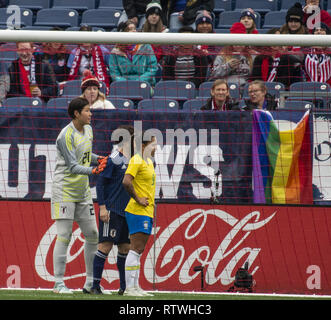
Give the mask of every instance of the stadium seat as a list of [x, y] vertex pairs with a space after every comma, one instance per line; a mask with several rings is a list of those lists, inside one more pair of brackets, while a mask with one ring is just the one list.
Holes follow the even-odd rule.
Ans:
[[52, 8], [62, 9], [65, 8], [74, 9], [78, 11], [84, 11], [90, 9], [94, 9], [95, 7], [95, 0], [78, 0], [80, 1], [74, 0], [53, 0], [53, 4]]
[[189, 81], [179, 80], [167, 80], [165, 81], [160, 81], [155, 85], [154, 94], [154, 98], [163, 98], [172, 99], [180, 101], [184, 101], [195, 98], [195, 84]]
[[[305, 3], [305, 0], [281, 0], [280, 10], [282, 11], [286, 11], [291, 7], [297, 2], [301, 3], [304, 7]], [[285, 21], [284, 22], [285, 24]]]
[[193, 99], [185, 101], [183, 105], [183, 111], [199, 111], [201, 108], [206, 102], [206, 100], [204, 99], [196, 98], [198, 99]]
[[261, 14], [271, 11], [276, 11], [278, 8], [278, 0], [248, 0], [250, 1], [244, 0], [236, 0], [235, 5], [235, 9], [236, 11], [240, 11], [247, 8], [251, 8], [256, 12], [263, 13]]
[[[279, 98], [280, 96], [280, 92], [284, 90], [285, 90], [285, 85], [279, 82], [264, 82], [267, 88], [267, 92], [276, 97], [274, 98]], [[247, 83], [244, 88], [243, 97], [246, 98], [249, 96], [248, 93], [248, 89], [249, 83]]]
[[[69, 80], [71, 81], [67, 81], [63, 86], [63, 90], [62, 95], [63, 97], [67, 97], [78, 96], [82, 94], [81, 89], [81, 80]], [[106, 92], [106, 86], [102, 81], [100, 91], [105, 94]]]
[[314, 107], [313, 103], [309, 101], [299, 100], [286, 100], [285, 102], [284, 109], [291, 110], [303, 110], [310, 109]]
[[328, 83], [318, 82], [296, 82], [292, 84], [291, 84], [289, 88], [290, 91], [301, 91], [320, 92], [328, 92], [330, 91], [330, 87]]
[[99, 4], [98, 9], [114, 9], [123, 10], [123, 0], [110, 0], [112, 1], [106, 0], [99, 0]]
[[109, 95], [112, 99], [113, 97], [120, 98], [125, 98], [137, 101], [137, 100], [150, 99], [151, 95], [151, 87], [149, 83], [147, 82], [135, 80], [129, 80], [127, 81], [113, 81], [110, 85], [110, 91]]
[[[106, 30], [104, 28], [98, 27], [92, 27], [92, 31], [95, 32], [105, 32]], [[64, 30], [68, 31], [79, 31], [81, 27], [80, 26], [76, 26], [74, 27], [69, 27]]]
[[281, 27], [285, 22], [286, 20], [286, 16], [287, 12], [285, 11], [272, 11], [274, 12], [269, 12], [265, 14], [263, 28], [265, 29], [269, 29], [277, 27]]
[[66, 98], [60, 97], [58, 98], [54, 98], [50, 99], [47, 103], [47, 108], [65, 109], [67, 109], [69, 104], [72, 99], [73, 98]]
[[160, 99], [154, 98], [152, 99], [147, 99], [141, 100], [138, 104], [138, 110], [145, 111], [166, 111], [164, 112], [173, 111], [178, 111], [179, 109], [179, 105], [177, 101], [172, 99]]
[[3, 107], [43, 107], [43, 103], [41, 99], [37, 97], [29, 97], [24, 96], [20, 97], [10, 97], [5, 99], [3, 103]]
[[3, 61], [7, 61], [10, 62], [17, 59], [18, 58], [17, 53], [16, 43], [5, 43], [0, 46], [0, 56], [1, 64]]
[[218, 14], [224, 11], [231, 11], [232, 9], [232, 0], [215, 0], [215, 3], [214, 10], [213, 10], [215, 14]]
[[106, 29], [113, 28], [117, 27], [117, 24], [119, 19], [121, 15], [121, 11], [120, 10], [112, 9], [90, 9], [83, 12], [81, 24], [88, 24], [86, 25], [101, 27]]
[[[235, 22], [239, 22], [241, 14], [240, 11], [223, 11], [219, 16], [219, 21], [217, 27], [218, 29], [231, 28], [231, 27]], [[256, 28], [260, 28], [261, 24], [261, 15], [257, 12], [255, 12], [256, 18]]]
[[26, 8], [35, 11], [42, 9], [50, 8], [50, 6], [51, 0], [9, 0], [8, 6], [9, 5], [16, 5], [22, 8]]
[[109, 99], [115, 107], [116, 109], [125, 110], [131, 110], [135, 109], [134, 103], [132, 100], [123, 98], [115, 98], [113, 97]]
[[320, 97], [304, 96], [305, 95], [298, 97], [289, 97], [285, 100], [290, 101], [307, 101], [314, 105], [315, 108], [324, 109], [327, 104], [327, 98]]
[[[18, 12], [20, 12], [20, 20], [21, 21], [16, 21], [15, 16], [15, 10], [11, 11], [9, 10], [7, 14], [7, 8], [0, 8], [0, 25], [4, 25], [8, 28], [12, 29], [13, 27], [16, 28], [20, 28], [26, 26], [31, 26], [33, 23], [33, 12], [29, 9], [22, 9]], [[16, 24], [20, 23], [20, 25], [16, 25]]]
[[79, 15], [77, 11], [73, 9], [42, 9], [37, 12], [36, 19], [34, 25], [48, 26], [69, 27], [76, 26], [78, 25]]

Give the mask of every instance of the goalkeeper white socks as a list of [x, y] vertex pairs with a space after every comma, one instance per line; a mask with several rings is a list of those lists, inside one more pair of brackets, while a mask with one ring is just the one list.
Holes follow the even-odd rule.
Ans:
[[136, 252], [130, 249], [126, 259], [125, 266], [125, 271], [126, 289], [130, 289], [131, 288], [136, 287], [139, 282], [140, 259], [141, 255]]

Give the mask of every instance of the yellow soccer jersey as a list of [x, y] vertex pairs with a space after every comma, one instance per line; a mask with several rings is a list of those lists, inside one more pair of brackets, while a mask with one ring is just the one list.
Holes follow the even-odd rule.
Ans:
[[137, 154], [131, 158], [127, 169], [125, 174], [129, 174], [134, 177], [133, 181], [132, 183], [136, 193], [140, 197], [147, 197], [149, 202], [149, 206], [145, 207], [139, 204], [132, 198], [130, 200], [125, 210], [126, 211], [132, 214], [148, 216], [153, 218], [154, 214], [155, 196], [155, 172], [154, 168], [153, 163], [149, 158], [147, 162], [138, 154]]

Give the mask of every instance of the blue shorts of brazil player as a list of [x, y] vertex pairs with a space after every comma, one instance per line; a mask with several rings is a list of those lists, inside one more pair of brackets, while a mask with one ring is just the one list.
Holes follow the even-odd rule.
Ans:
[[125, 217], [110, 211], [110, 219], [108, 223], [103, 222], [99, 218], [99, 243], [106, 242], [111, 242], [117, 245], [123, 243], [130, 243], [128, 226]]
[[135, 215], [128, 212], [125, 212], [125, 214], [129, 230], [130, 235], [133, 234], [140, 232], [143, 233], [150, 235], [152, 231], [153, 222], [153, 218], [147, 216], [139, 215]]

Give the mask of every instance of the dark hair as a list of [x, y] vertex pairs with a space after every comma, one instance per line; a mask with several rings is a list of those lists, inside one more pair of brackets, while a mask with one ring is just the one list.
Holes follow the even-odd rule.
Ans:
[[82, 24], [80, 28], [79, 27], [79, 31], [92, 31], [92, 26], [86, 24]]
[[80, 113], [86, 105], [89, 105], [89, 103], [87, 99], [80, 97], [73, 99], [69, 104], [68, 108], [68, 112], [69, 116], [73, 119], [75, 119], [75, 111], [77, 111]]
[[[130, 148], [131, 156], [133, 156], [134, 152], [134, 127], [131, 125], [121, 125], [115, 130], [125, 130], [129, 133], [130, 137]], [[113, 145], [117, 145], [120, 147], [122, 147], [124, 143], [129, 142], [127, 139], [129, 137], [125, 134], [121, 135], [120, 135], [118, 140], [113, 141]]]
[[194, 29], [192, 27], [188, 26], [185, 26], [181, 27], [178, 31], [178, 33], [194, 33]]
[[117, 26], [117, 31], [120, 32], [126, 32], [127, 27], [131, 24], [135, 24], [130, 20], [126, 20], [128, 21], [122, 22]]

